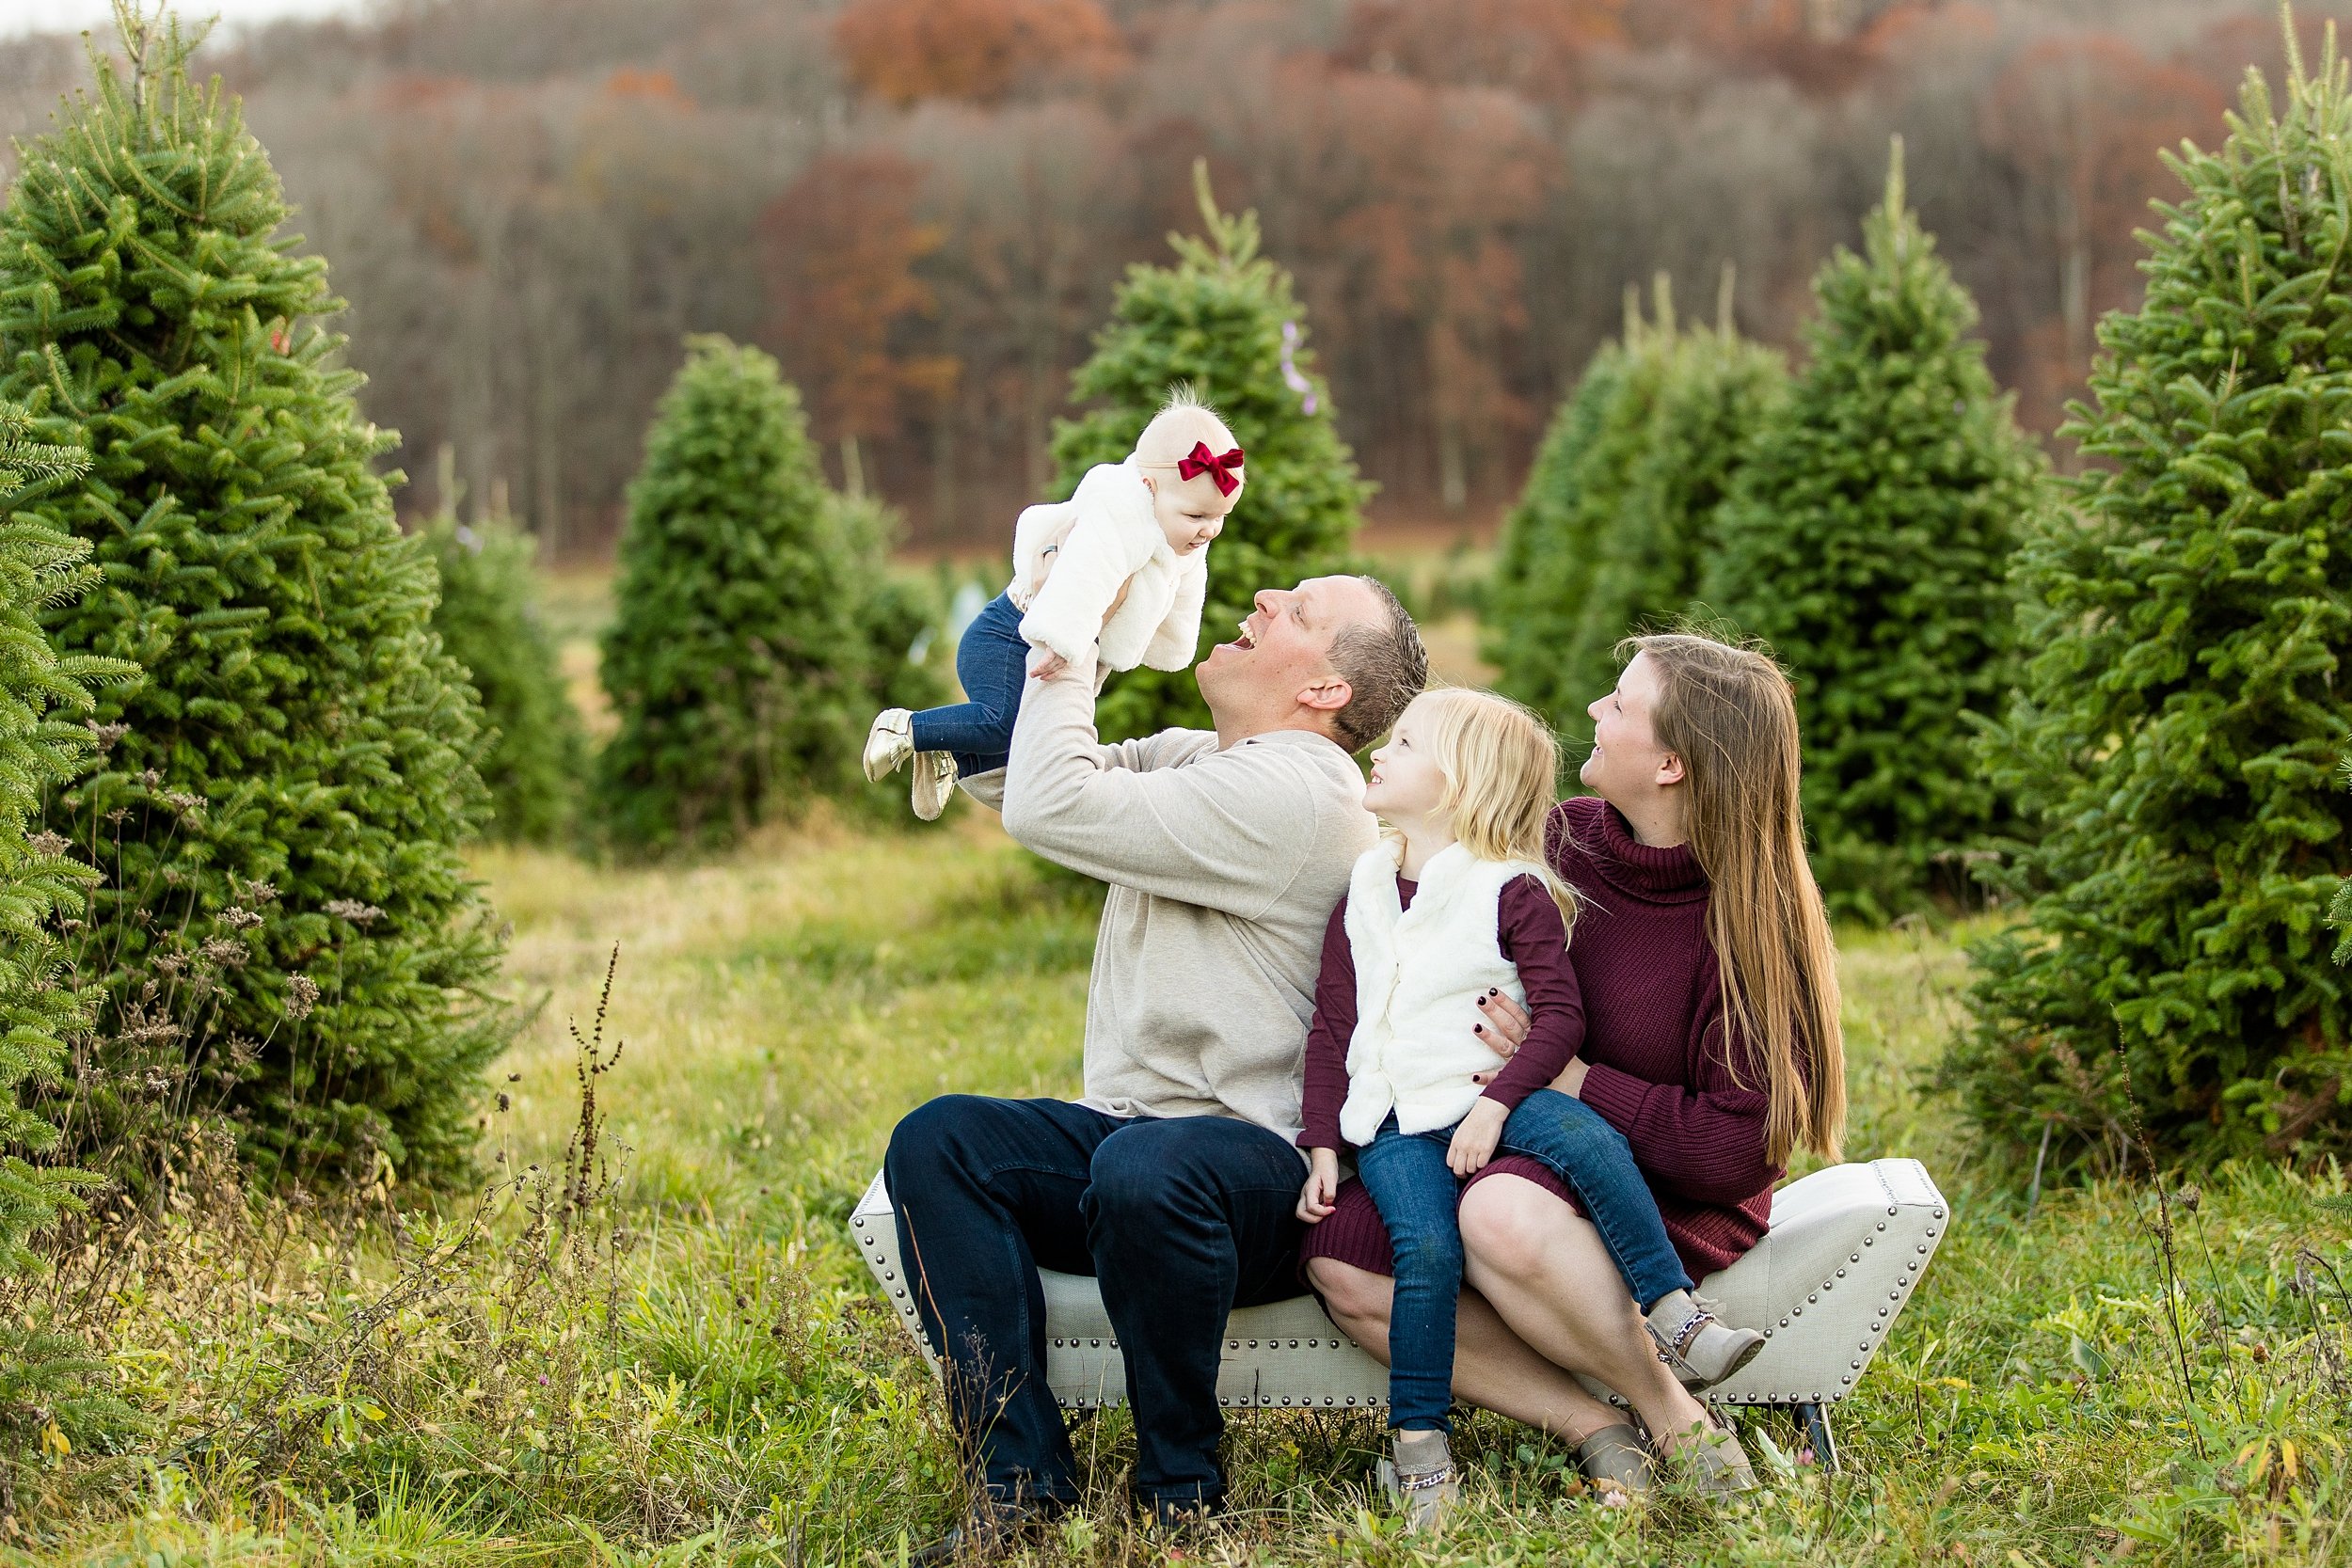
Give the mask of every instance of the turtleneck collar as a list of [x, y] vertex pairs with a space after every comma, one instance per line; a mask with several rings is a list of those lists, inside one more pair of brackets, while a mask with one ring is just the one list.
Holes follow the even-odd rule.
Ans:
[[1625, 816], [1613, 806], [1594, 797], [1586, 832], [1591, 840], [1584, 847], [1596, 869], [1615, 886], [1631, 895], [1671, 903], [1705, 897], [1708, 890], [1707, 877], [1687, 843], [1667, 847], [1645, 846], [1636, 839]]

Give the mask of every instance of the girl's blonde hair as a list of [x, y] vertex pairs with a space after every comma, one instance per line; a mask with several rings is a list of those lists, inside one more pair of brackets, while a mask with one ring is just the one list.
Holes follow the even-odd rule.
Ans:
[[1784, 671], [1764, 653], [1691, 632], [1629, 638], [1618, 650], [1646, 657], [1658, 673], [1661, 694], [1652, 717], [1656, 742], [1684, 762], [1687, 842], [1710, 885], [1707, 931], [1718, 959], [1727, 1022], [1762, 1055], [1769, 1101], [1767, 1140], [1771, 1161], [1781, 1165], [1801, 1141], [1830, 1162], [1838, 1161], [1847, 1103], [1835, 943], [1806, 855], [1800, 796], [1800, 746], [1792, 688]]
[[1521, 860], [1536, 865], [1565, 921], [1572, 929], [1578, 909], [1575, 893], [1552, 871], [1546, 854], [1546, 828], [1554, 800], [1560, 759], [1556, 740], [1545, 721], [1530, 709], [1492, 692], [1474, 689], [1442, 688], [1423, 690], [1398, 718], [1420, 715], [1428, 732], [1415, 738], [1427, 750], [1445, 782], [1438, 809], [1447, 818], [1456, 840], [1475, 858], [1492, 862]]

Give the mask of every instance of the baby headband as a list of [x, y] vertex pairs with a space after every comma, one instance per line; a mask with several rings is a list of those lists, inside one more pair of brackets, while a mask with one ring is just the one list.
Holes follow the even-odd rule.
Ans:
[[1178, 459], [1176, 466], [1181, 479], [1186, 481], [1205, 473], [1212, 477], [1221, 495], [1230, 496], [1240, 486], [1241, 482], [1236, 473], [1244, 465], [1244, 450], [1237, 446], [1220, 455], [1213, 454], [1204, 442], [1197, 441], [1190, 453]]

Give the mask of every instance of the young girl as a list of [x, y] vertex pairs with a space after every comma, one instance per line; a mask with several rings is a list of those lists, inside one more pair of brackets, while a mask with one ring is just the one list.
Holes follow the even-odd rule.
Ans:
[[1097, 465], [1084, 476], [1070, 501], [1028, 507], [1016, 523], [1013, 580], [968, 626], [958, 644], [957, 670], [967, 702], [916, 712], [893, 707], [874, 719], [863, 756], [866, 776], [877, 783], [913, 758], [913, 811], [925, 821], [938, 817], [958, 779], [1004, 767], [1026, 675], [1050, 676], [1098, 649], [1098, 674], [1145, 666], [1167, 671], [1188, 670], [1196, 654], [1209, 544], [1217, 537], [1245, 483], [1244, 452], [1215, 411], [1179, 385], [1122, 463]]
[[[1726, 1327], [1701, 1309], [1624, 1136], [1581, 1101], [1545, 1087], [1578, 1052], [1584, 1027], [1580, 990], [1566, 952], [1575, 897], [1544, 863], [1543, 834], [1556, 780], [1557, 747], [1542, 721], [1514, 703], [1484, 691], [1444, 689], [1411, 703], [1375, 758], [1364, 801], [1385, 823], [1384, 842], [1357, 863], [1348, 895], [1329, 927], [1306, 1057], [1302, 1136], [1312, 1165], [1296, 1212], [1310, 1225], [1332, 1213], [1341, 1143], [1356, 1148], [1358, 1171], [1394, 1243], [1395, 1290], [1389, 1337], [1393, 1457], [1383, 1472], [1406, 1497], [1416, 1525], [1438, 1523], [1455, 1491], [1446, 1439], [1463, 1252], [1455, 1212], [1461, 1184], [1502, 1150], [1535, 1160], [1577, 1191], [1647, 1320], [1661, 1354], [1685, 1381], [1702, 1387], [1729, 1375], [1761, 1349], [1761, 1334]], [[1507, 1058], [1486, 1042], [1479, 1000], [1507, 994], [1533, 1021], [1517, 1053]]]

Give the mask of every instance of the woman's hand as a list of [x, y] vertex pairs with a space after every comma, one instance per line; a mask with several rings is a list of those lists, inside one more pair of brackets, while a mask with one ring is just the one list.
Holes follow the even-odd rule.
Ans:
[[1027, 673], [1030, 678], [1047, 680], [1057, 677], [1068, 668], [1067, 661], [1058, 655], [1045, 648], [1032, 647], [1027, 663]]
[[[1531, 1027], [1531, 1017], [1508, 996], [1490, 989], [1477, 1003], [1484, 1021], [1474, 1027], [1478, 1039], [1507, 1060], [1518, 1052]], [[1492, 1083], [1500, 1069], [1473, 1074], [1473, 1081], [1481, 1085]]]
[[1335, 1196], [1339, 1181], [1337, 1150], [1316, 1147], [1310, 1150], [1311, 1170], [1295, 1210], [1297, 1217], [1307, 1224], [1316, 1224], [1335, 1211]]
[[1456, 1128], [1448, 1148], [1448, 1166], [1457, 1178], [1467, 1179], [1481, 1170], [1491, 1158], [1509, 1112], [1497, 1101], [1482, 1097]]

